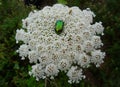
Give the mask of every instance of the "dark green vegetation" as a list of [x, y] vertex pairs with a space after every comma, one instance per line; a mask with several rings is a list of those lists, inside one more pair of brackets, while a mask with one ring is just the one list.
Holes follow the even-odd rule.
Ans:
[[[95, 66], [92, 67], [86, 70], [85, 71], [86, 76], [87, 76], [85, 80], [81, 81], [81, 83], [71, 85], [67, 83], [68, 78], [62, 72], [55, 80], [51, 81], [47, 81], [48, 86], [46, 87], [120, 87], [120, 37], [120, 10], [119, 12], [120, 4], [120, 0], [56, 0], [60, 3], [66, 4], [70, 6], [78, 6], [82, 9], [84, 9], [88, 7], [93, 11], [96, 13], [95, 21], [102, 21], [105, 28], [105, 34], [102, 38], [104, 45], [102, 49], [102, 50], [106, 52], [106, 56], [104, 65], [103, 63], [100, 68], [95, 68]], [[16, 29], [21, 27], [21, 19], [26, 18], [31, 9], [36, 8], [32, 6], [24, 6], [23, 2], [20, 2], [23, 0], [0, 0], [0, 87], [44, 87], [44, 80], [40, 80], [39, 82], [35, 81], [35, 78], [33, 78], [28, 75], [28, 71], [30, 70], [30, 65], [28, 61], [29, 60], [24, 61], [20, 60], [20, 58], [16, 52], [15, 51], [19, 46], [19, 44], [16, 44], [15, 37]], [[46, 5], [50, 3], [45, 3], [41, 5], [41, 8]], [[53, 1], [49, 4], [54, 3]]]

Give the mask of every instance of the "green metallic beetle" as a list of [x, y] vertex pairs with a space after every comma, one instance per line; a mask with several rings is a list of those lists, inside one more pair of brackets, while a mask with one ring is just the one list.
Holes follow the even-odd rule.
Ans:
[[58, 33], [58, 35], [62, 33], [64, 25], [64, 22], [61, 20], [57, 20], [55, 24], [55, 31], [57, 35]]

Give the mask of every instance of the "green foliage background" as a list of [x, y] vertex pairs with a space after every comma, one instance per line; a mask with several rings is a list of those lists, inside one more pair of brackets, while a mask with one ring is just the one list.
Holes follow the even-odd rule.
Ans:
[[[69, 6], [77, 6], [81, 8], [82, 9], [84, 9], [89, 7], [96, 14], [95, 21], [102, 21], [105, 28], [105, 34], [102, 38], [104, 45], [102, 49], [106, 52], [106, 56], [104, 65], [103, 63], [100, 68], [95, 68], [94, 66], [86, 70], [85, 71], [86, 76], [87, 76], [85, 80], [82, 81], [78, 84], [73, 84], [71, 85], [67, 83], [68, 78], [62, 72], [55, 80], [51, 81], [48, 81], [48, 86], [46, 87], [120, 87], [120, 37], [120, 13], [119, 9], [120, 5], [120, 0], [55, 0], [59, 3], [66, 4]], [[0, 0], [0, 87], [43, 87], [45, 86], [44, 81], [45, 80], [40, 80], [39, 82], [35, 81], [35, 78], [31, 77], [27, 74], [30, 69], [30, 65], [28, 61], [29, 60], [24, 61], [20, 60], [20, 58], [16, 52], [15, 52], [17, 48], [18, 48], [20, 44], [16, 44], [15, 37], [16, 29], [21, 27], [21, 20], [26, 17], [31, 10], [35, 8], [34, 6], [25, 6], [22, 0]], [[49, 4], [50, 3], [45, 2], [44, 6]], [[50, 2], [53, 3], [55, 2]]]

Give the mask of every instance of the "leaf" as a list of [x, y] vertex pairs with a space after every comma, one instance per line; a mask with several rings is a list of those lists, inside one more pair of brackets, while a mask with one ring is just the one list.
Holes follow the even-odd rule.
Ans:
[[59, 4], [60, 3], [63, 4], [67, 4], [67, 1], [65, 0], [57, 0]]
[[14, 69], [19, 69], [20, 67], [19, 68], [19, 63], [17, 62], [15, 62], [14, 67]]

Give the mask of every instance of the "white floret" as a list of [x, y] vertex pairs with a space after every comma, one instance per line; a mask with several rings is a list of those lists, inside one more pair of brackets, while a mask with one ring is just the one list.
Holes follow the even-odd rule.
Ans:
[[21, 45], [17, 51], [19, 54], [20, 57], [21, 55], [21, 59], [24, 60], [26, 56], [27, 58], [29, 50], [28, 47], [28, 45], [24, 44], [22, 45]]
[[32, 66], [32, 70], [30, 71], [29, 72], [30, 75], [34, 75], [32, 76], [35, 77], [38, 82], [40, 80], [38, 79], [45, 78], [44, 68], [40, 65], [42, 64], [36, 64]]
[[96, 50], [92, 52], [91, 53], [92, 57], [91, 58], [91, 62], [95, 64], [97, 68], [98, 67], [99, 67], [101, 63], [105, 62], [103, 60], [105, 56], [105, 52], [101, 52], [100, 50]]
[[54, 76], [58, 76], [57, 75], [59, 71], [56, 65], [51, 63], [52, 64], [47, 65], [45, 69], [45, 73], [48, 74], [46, 75], [52, 79], [54, 79], [53, 75]]
[[79, 65], [84, 68], [87, 67], [89, 67], [90, 61], [90, 57], [84, 53], [80, 54], [78, 58], [76, 60], [78, 65]]
[[66, 59], [62, 59], [60, 62], [59, 60], [58, 67], [61, 71], [65, 71], [69, 69], [71, 65], [70, 66], [70, 62]]
[[82, 69], [78, 69], [78, 67], [76, 66], [72, 66], [69, 70], [67, 74], [67, 75], [69, 78], [68, 82], [71, 84], [72, 83], [79, 83], [79, 81], [85, 78], [85, 77], [82, 72]]

